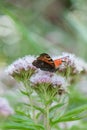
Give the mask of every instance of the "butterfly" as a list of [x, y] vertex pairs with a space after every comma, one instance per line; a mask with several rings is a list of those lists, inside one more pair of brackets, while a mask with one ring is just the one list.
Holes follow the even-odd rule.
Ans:
[[41, 53], [43, 54], [40, 54], [39, 58], [38, 56], [36, 60], [34, 60], [32, 64], [36, 67], [41, 69], [42, 70], [51, 72], [55, 72], [62, 63], [66, 61], [67, 56], [65, 57], [54, 60], [47, 54], [45, 53]]

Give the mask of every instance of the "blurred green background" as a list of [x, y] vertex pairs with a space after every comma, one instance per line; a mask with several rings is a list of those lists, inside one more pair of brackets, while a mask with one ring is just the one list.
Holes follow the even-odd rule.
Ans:
[[75, 53], [75, 54], [84, 58], [86, 58], [87, 52], [87, 4], [87, 0], [0, 0], [0, 61], [3, 62], [7, 62], [11, 63], [13, 60], [28, 54], [39, 54], [45, 52], [57, 55], [61, 52], [65, 52], [66, 51], [71, 53]]
[[[23, 56], [31, 54], [33, 55], [37, 55], [44, 52], [48, 53], [52, 55], [58, 55], [62, 53], [63, 52], [68, 52], [73, 53], [87, 61], [87, 0], [0, 0], [0, 79], [1, 77], [0, 83], [1, 87], [0, 89], [5, 85], [5, 90], [9, 90], [6, 86], [15, 86], [15, 84], [13, 81], [8, 82], [9, 80], [4, 76], [3, 75], [3, 70], [7, 65], [11, 63], [16, 59]], [[70, 101], [70, 108], [83, 104], [87, 103], [87, 92], [86, 88], [82, 91], [78, 91], [78, 87], [81, 86], [85, 86], [86, 87], [86, 81], [85, 83], [80, 81], [82, 83], [79, 83], [76, 88], [75, 85], [71, 87], [71, 92], [72, 90]], [[1, 92], [1, 96], [5, 95], [5, 96], [9, 97], [14, 96], [10, 93], [12, 95], [6, 94], [2, 94], [5, 92]], [[85, 129], [87, 125], [85, 123], [84, 127]], [[13, 101], [12, 98], [7, 98], [9, 99]], [[87, 81], [87, 79], [84, 80]], [[85, 91], [85, 96], [84, 94]]]

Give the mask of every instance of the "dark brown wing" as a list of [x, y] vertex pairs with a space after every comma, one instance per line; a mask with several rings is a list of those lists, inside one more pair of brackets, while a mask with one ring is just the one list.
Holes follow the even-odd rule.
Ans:
[[47, 54], [45, 53], [41, 53], [43, 54], [40, 54], [39, 58], [38, 56], [36, 60], [34, 60], [32, 64], [38, 68], [42, 69], [41, 70], [53, 72], [55, 71], [55, 66], [54, 62], [51, 57]]

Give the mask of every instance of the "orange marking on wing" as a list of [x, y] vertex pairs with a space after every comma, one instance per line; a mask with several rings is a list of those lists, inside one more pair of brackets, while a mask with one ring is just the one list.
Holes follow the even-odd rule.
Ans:
[[54, 59], [55, 68], [58, 68], [62, 63], [67, 61], [69, 57], [70, 56], [65, 56], [67, 57], [63, 57], [59, 59], [55, 60]]
[[55, 67], [58, 68], [62, 63], [62, 59], [56, 59], [58, 60], [54, 60]]

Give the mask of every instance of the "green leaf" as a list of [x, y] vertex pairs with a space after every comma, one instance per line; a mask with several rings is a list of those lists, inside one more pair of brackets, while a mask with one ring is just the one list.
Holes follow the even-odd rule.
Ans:
[[13, 117], [12, 115], [12, 120], [16, 121], [17, 123], [17, 121], [20, 122], [18, 121], [25, 122], [23, 121], [27, 122], [26, 121], [32, 122], [31, 118], [26, 116], [20, 115], [14, 115]]
[[43, 125], [39, 124], [35, 124], [33, 120], [29, 117], [21, 115], [15, 115], [11, 117], [9, 121], [10, 122], [5, 123], [3, 126], [3, 128], [10, 129], [23, 129], [28, 130], [26, 129], [31, 130], [39, 130], [37, 129], [41, 130], [45, 130], [44, 129]]
[[52, 125], [56, 124], [56, 123], [60, 122], [73, 121], [82, 119], [87, 117], [87, 105], [83, 105], [83, 106], [76, 108], [72, 110], [71, 110], [59, 118], [58, 118], [53, 121], [52, 120]]
[[65, 104], [63, 103], [59, 103], [61, 104], [57, 104], [52, 107], [51, 107], [49, 111], [51, 112], [55, 110], [56, 109], [57, 109], [63, 106]]
[[82, 112], [87, 110], [87, 105], [83, 105], [77, 108], [75, 108], [75, 109], [70, 111], [63, 115], [66, 116], [73, 114], [80, 114]]
[[29, 95], [28, 92], [25, 91], [20, 89], [20, 92], [24, 95], [28, 96]]
[[[43, 109], [40, 107], [35, 105], [31, 106], [36, 109], [37, 110], [38, 110], [43, 113], [45, 113], [44, 109]], [[30, 106], [30, 104], [25, 103], [25, 105]]]
[[34, 105], [33, 107], [43, 113], [45, 113], [44, 109], [40, 108], [42, 107], [36, 106]]
[[36, 119], [38, 119], [42, 114], [40, 111], [38, 114], [37, 112]]
[[49, 120], [53, 120], [57, 118], [55, 117], [59, 117], [61, 112], [60, 113], [61, 107], [65, 104], [63, 103], [59, 103], [61, 104], [57, 104], [51, 107], [49, 111], [50, 113], [49, 118], [51, 119]]
[[11, 130], [9, 129], [21, 129], [25, 130], [23, 129], [28, 130], [38, 130], [38, 129], [40, 130], [44, 130], [44, 127], [42, 125], [28, 124], [29, 123], [25, 124], [21, 123], [9, 122], [11, 123], [6, 123], [4, 126], [4, 128]]

